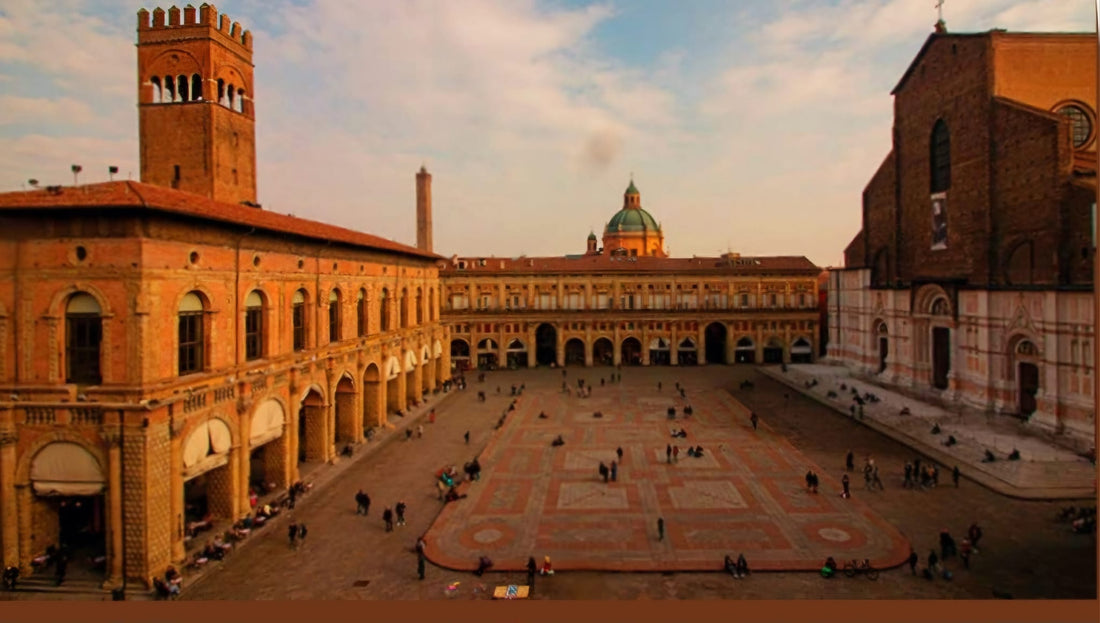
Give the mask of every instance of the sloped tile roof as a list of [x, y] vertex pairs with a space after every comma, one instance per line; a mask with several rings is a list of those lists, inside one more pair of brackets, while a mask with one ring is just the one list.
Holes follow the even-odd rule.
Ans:
[[31, 209], [38, 210], [62, 209], [67, 210], [118, 208], [142, 209], [255, 228], [263, 230], [413, 256], [429, 260], [440, 260], [441, 256], [373, 235], [315, 221], [268, 211], [259, 208], [217, 201], [196, 194], [134, 181], [116, 181], [78, 186], [62, 186], [56, 193], [46, 189], [0, 193], [0, 213]]

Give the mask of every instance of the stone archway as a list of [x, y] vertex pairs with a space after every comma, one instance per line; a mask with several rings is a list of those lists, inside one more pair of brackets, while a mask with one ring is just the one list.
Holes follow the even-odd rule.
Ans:
[[334, 410], [334, 442], [343, 443], [358, 441], [358, 437], [355, 428], [355, 420], [354, 416], [356, 397], [355, 387], [350, 376], [346, 375], [340, 379], [335, 391]]
[[804, 336], [798, 336], [790, 346], [790, 359], [792, 363], [812, 363], [813, 359], [813, 349], [810, 340]]
[[679, 344], [677, 350], [677, 361], [678, 365], [698, 365], [698, 360], [697, 346], [694, 338], [690, 337], [685, 337]]
[[280, 489], [289, 486], [286, 461], [288, 437], [285, 433], [286, 423], [286, 413], [282, 403], [274, 399], [268, 399], [259, 404], [253, 412], [251, 419], [251, 427], [248, 446], [250, 452], [248, 482], [255, 491], [265, 491], [267, 485], [274, 485]]
[[455, 338], [451, 340], [450, 352], [451, 350], [451, 360], [452, 364], [459, 373], [469, 369], [471, 365], [470, 344], [463, 339]]
[[664, 338], [658, 337], [651, 340], [649, 346], [649, 361], [651, 366], [662, 365], [671, 365], [671, 344]]
[[383, 420], [385, 400], [384, 392], [385, 388], [380, 379], [381, 374], [379, 368], [375, 363], [370, 363], [364, 371], [363, 382], [363, 425], [364, 433], [383, 424]]
[[522, 369], [528, 367], [528, 354], [526, 344], [517, 337], [509, 341], [506, 352], [507, 360], [506, 364], [509, 369]]
[[885, 322], [880, 320], [876, 323], [876, 327], [873, 333], [877, 342], [877, 350], [878, 364], [877, 373], [881, 374], [886, 371], [889, 352], [889, 341], [888, 328]]
[[705, 328], [705, 351], [707, 363], [724, 364], [728, 363], [726, 358], [727, 346], [727, 337], [728, 333], [725, 324], [718, 322], [712, 322]]
[[565, 365], [572, 365], [585, 366], [585, 346], [583, 341], [578, 338], [571, 338], [564, 344], [565, 354]]
[[1015, 404], [1017, 412], [1022, 418], [1030, 418], [1038, 409], [1038, 397], [1041, 387], [1041, 365], [1042, 359], [1037, 346], [1029, 337], [1020, 335], [1010, 341], [1010, 365], [1013, 369], [1010, 373], [1015, 386]]
[[606, 337], [599, 337], [593, 344], [593, 364], [601, 366], [611, 366], [614, 362], [614, 346], [611, 340]]
[[641, 343], [636, 337], [626, 337], [621, 344], [621, 363], [624, 365], [634, 366], [641, 365], [642, 361], [641, 354]]
[[478, 342], [477, 351], [477, 363], [478, 369], [494, 370], [499, 367], [498, 353], [499, 349], [499, 344], [495, 339], [489, 338], [485, 338]]
[[765, 344], [763, 351], [763, 363], [768, 364], [783, 363], [783, 343], [776, 337], [771, 337]]
[[403, 368], [404, 372], [405, 403], [406, 407], [420, 403], [420, 378], [421, 368], [416, 353], [411, 349], [405, 351]]
[[557, 361], [557, 331], [555, 327], [548, 323], [543, 323], [537, 327], [535, 335], [535, 352], [537, 365], [554, 365]]
[[[386, 411], [395, 413], [402, 410], [404, 406], [403, 396], [401, 390], [401, 385], [404, 378], [401, 368], [401, 364], [397, 357], [392, 355], [387, 358], [385, 365], [385, 389], [384, 393], [385, 397]], [[383, 418], [384, 422], [388, 418]]]
[[746, 363], [751, 364], [755, 363], [756, 357], [756, 350], [754, 341], [749, 336], [744, 336], [738, 339], [735, 348], [735, 355], [734, 359], [735, 363]]

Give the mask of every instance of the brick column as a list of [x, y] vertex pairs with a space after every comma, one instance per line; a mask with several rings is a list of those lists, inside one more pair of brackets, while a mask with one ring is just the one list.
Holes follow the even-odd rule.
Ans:
[[622, 362], [621, 334], [620, 323], [616, 322], [614, 326], [613, 335], [613, 365], [617, 366], [621, 364]]
[[564, 346], [565, 342], [561, 327], [555, 327], [556, 347], [556, 358], [558, 367], [564, 367], [565, 363], [565, 350]]
[[696, 344], [697, 365], [701, 366], [706, 365], [706, 350], [705, 329], [705, 325], [703, 322], [699, 322], [699, 327], [697, 335]]
[[678, 360], [679, 339], [678, 330], [678, 322], [670, 323], [671, 327], [670, 350], [669, 348], [670, 365], [675, 366], [679, 365]]
[[10, 565], [18, 565], [20, 560], [18, 542], [18, 508], [15, 483], [16, 459], [16, 447], [17, 435], [11, 430], [2, 430], [0, 434], [0, 541], [3, 545], [2, 560], [4, 568]]
[[737, 338], [734, 333], [733, 328], [733, 323], [725, 323], [726, 333], [726, 347], [725, 360], [728, 365], [734, 363], [736, 358], [736, 348]]
[[[243, 412], [239, 412], [239, 445], [240, 449], [238, 456], [236, 496], [237, 500], [237, 509], [231, 518], [234, 522], [249, 511], [250, 505], [248, 497], [251, 474], [251, 429], [252, 415], [246, 407]], [[238, 410], [242, 406], [239, 401]]]
[[17, 503], [16, 508], [18, 515], [18, 543], [20, 566], [22, 572], [29, 575], [32, 571], [30, 562], [34, 554], [32, 542], [32, 526], [33, 492], [30, 483], [21, 483], [16, 486], [16, 495]]

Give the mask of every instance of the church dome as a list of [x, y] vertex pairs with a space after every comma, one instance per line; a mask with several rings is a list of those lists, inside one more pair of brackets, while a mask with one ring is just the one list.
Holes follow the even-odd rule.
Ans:
[[617, 212], [608, 223], [606, 231], [610, 233], [621, 231], [625, 232], [660, 231], [660, 227], [655, 220], [646, 210], [639, 208], [624, 208]]

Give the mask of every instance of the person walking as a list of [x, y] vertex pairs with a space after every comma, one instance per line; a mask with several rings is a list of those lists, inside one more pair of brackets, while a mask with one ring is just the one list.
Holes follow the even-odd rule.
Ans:
[[406, 441], [412, 440], [411, 439], [413, 432], [410, 427], [405, 429]]
[[841, 496], [842, 498], [846, 499], [850, 497], [850, 480], [849, 475], [845, 473], [842, 478], [842, 486], [843, 490]]
[[617, 465], [618, 465], [616, 461], [612, 460], [610, 467], [610, 480], [613, 482], [617, 481]]
[[429, 417], [429, 422], [430, 424], [434, 424], [436, 419], [436, 412], [434, 408], [430, 410]]
[[619, 446], [616, 450], [616, 453], [619, 461], [621, 462], [624, 453], [622, 448]]
[[297, 543], [298, 529], [297, 523], [291, 523], [288, 527], [288, 533], [289, 545], [291, 548], [295, 548]]
[[915, 551], [911, 548], [910, 554], [907, 561], [911, 571], [911, 574], [915, 576], [916, 574], [916, 568], [919, 558]]
[[952, 480], [955, 488], [959, 487], [960, 474], [961, 475], [958, 465], [954, 465], [952, 472]]
[[417, 551], [417, 570], [418, 576], [420, 580], [424, 580], [425, 578], [426, 565], [425, 561], [426, 561], [423, 551]]
[[678, 445], [673, 447], [673, 454], [672, 452], [673, 460], [674, 462], [678, 462], [678, 457], [680, 450], [678, 446]]
[[671, 444], [667, 444], [669, 445], [666, 445], [666, 462], [670, 464], [671, 464], [672, 460], [671, 455], [672, 457], [672, 448]]
[[366, 494], [361, 488], [355, 497], [357, 508], [356, 514], [360, 515], [367, 515], [371, 501], [368, 494]]
[[967, 535], [971, 543], [973, 552], [978, 554], [978, 545], [983, 535], [982, 529], [980, 527], [977, 523], [973, 523], [968, 529]]
[[662, 383], [659, 381], [658, 380], [657, 387], [658, 392], [660, 392], [662, 388]]
[[298, 527], [298, 541], [299, 545], [303, 544], [307, 535], [307, 528], [304, 523], [300, 523]]
[[752, 412], [750, 419], [754, 432], [758, 427], [759, 416], [754, 412]]
[[418, 438], [423, 438], [424, 428], [422, 424], [418, 424], [417, 429], [417, 434]]
[[935, 550], [931, 550], [928, 556], [928, 569], [934, 573], [938, 573], [940, 569], [939, 562], [939, 558], [936, 553]]
[[880, 477], [879, 473], [879, 469], [877, 465], [873, 467], [872, 477], [873, 485], [877, 486], [880, 491], [884, 490], [884, 485]]
[[850, 449], [846, 456], [846, 471], [851, 472], [854, 468], [854, 454]]
[[395, 508], [396, 514], [396, 522], [398, 526], [402, 526], [406, 525], [405, 517], [405, 513], [407, 506], [403, 501], [399, 501]]
[[392, 532], [394, 527], [393, 518], [393, 511], [388, 507], [386, 507], [383, 513], [382, 517], [384, 521], [385, 525], [385, 532]]
[[658, 517], [657, 521], [658, 539], [659, 541], [663, 541], [665, 532], [665, 525], [663, 517]]
[[534, 593], [535, 579], [537, 573], [538, 567], [534, 557], [530, 557], [526, 564], [527, 578], [527, 582], [529, 589], [529, 593]]
[[67, 569], [68, 555], [63, 550], [58, 556], [55, 563], [55, 580], [57, 586], [61, 586], [65, 579]]
[[468, 446], [469, 443], [470, 437], [470, 432], [467, 430], [464, 435], [465, 442]]
[[910, 462], [906, 462], [904, 469], [904, 475], [903, 488], [911, 488], [913, 485], [913, 467]]
[[959, 548], [959, 555], [964, 565], [964, 568], [969, 569], [969, 562], [972, 549], [972, 545], [969, 539], [963, 538]]

